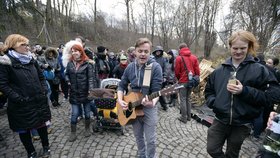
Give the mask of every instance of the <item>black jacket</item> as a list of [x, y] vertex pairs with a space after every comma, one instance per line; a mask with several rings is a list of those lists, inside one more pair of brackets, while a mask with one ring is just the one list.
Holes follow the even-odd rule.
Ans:
[[[205, 91], [206, 104], [211, 108], [216, 115], [217, 119], [226, 124], [236, 125], [240, 125], [248, 123], [251, 123], [254, 118], [258, 117], [263, 107], [267, 105], [267, 98], [265, 93], [268, 83], [272, 85], [276, 83], [276, 79], [269, 72], [266, 67], [258, 63], [252, 56], [247, 56], [245, 60], [241, 63], [237, 69], [232, 65], [231, 59], [229, 59], [211, 74], [209, 78], [206, 86]], [[236, 78], [241, 82], [243, 86], [243, 90], [240, 94], [236, 95], [232, 95], [227, 89], [227, 84], [230, 77], [230, 72], [234, 72], [232, 71], [236, 71]]]
[[75, 68], [75, 66], [73, 61], [72, 61], [67, 64], [65, 75], [65, 80], [71, 84], [70, 87], [70, 98], [69, 100], [71, 104], [79, 104], [88, 103], [90, 100], [88, 98], [89, 91], [95, 89], [93, 88], [98, 88], [97, 81], [96, 73], [94, 72], [95, 70], [94, 65], [90, 63], [87, 61], [81, 64], [77, 71]]
[[120, 66], [122, 64], [119, 64], [114, 68], [112, 73], [114, 78], [122, 79], [121, 78], [124, 72], [125, 68], [124, 68]]
[[38, 63], [33, 59], [27, 64], [22, 64], [17, 60], [8, 55], [0, 56], [0, 91], [1, 91], [8, 96], [8, 106], [7, 111], [10, 128], [14, 131], [23, 130], [34, 128], [38, 127], [42, 125], [47, 121], [51, 119], [51, 113], [48, 104], [48, 100], [46, 95], [47, 89], [46, 81], [43, 75], [42, 71], [39, 67]]

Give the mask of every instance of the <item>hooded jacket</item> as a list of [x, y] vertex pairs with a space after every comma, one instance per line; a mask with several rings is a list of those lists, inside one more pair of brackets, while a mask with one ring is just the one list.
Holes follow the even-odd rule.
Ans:
[[[153, 52], [152, 55], [153, 55], [156, 62], [159, 63], [162, 69], [163, 77], [166, 81], [167, 77], [167, 61], [163, 56], [163, 48], [161, 46], [157, 46]], [[158, 55], [156, 55], [157, 50], [158, 51], [161, 53]]]
[[[56, 49], [51, 47], [50, 47], [46, 49], [45, 54], [44, 52], [46, 62], [49, 66], [50, 68], [55, 70], [56, 74], [59, 75], [61, 67], [58, 59], [58, 53]], [[51, 53], [53, 53], [53, 57], [51, 59], [50, 54]]]
[[[241, 125], [249, 123], [253, 123], [252, 122], [254, 118], [258, 117], [263, 108], [263, 106], [268, 105], [265, 90], [267, 90], [267, 85], [270, 84], [272, 85], [276, 83], [276, 79], [270, 75], [268, 71], [264, 66], [257, 62], [258, 61], [251, 56], [249, 54], [240, 65], [237, 69], [233, 66], [231, 58], [227, 59], [222, 65], [211, 74], [209, 78], [205, 89], [205, 93], [206, 103], [208, 107], [212, 108], [218, 120], [225, 124], [236, 125]], [[230, 72], [236, 72], [236, 78], [243, 84], [243, 89], [241, 93], [236, 95], [231, 94], [227, 89], [227, 84], [230, 77]]]
[[91, 91], [95, 88], [97, 88], [96, 76], [94, 76], [94, 65], [86, 61], [81, 64], [77, 70], [73, 61], [72, 61], [70, 62], [69, 62], [66, 68], [65, 77], [66, 82], [70, 83], [70, 95], [69, 102], [72, 104], [82, 104], [90, 102], [91, 100], [88, 99], [89, 90], [90, 91]]
[[[192, 71], [193, 76], [199, 76], [200, 74], [199, 63], [197, 57], [190, 52], [189, 48], [182, 48], [179, 53], [179, 56], [176, 57], [175, 62], [175, 75], [178, 80], [179, 83], [185, 83], [189, 81], [188, 78], [187, 70], [185, 69], [184, 62], [185, 61], [186, 66], [188, 70], [188, 72]], [[184, 61], [181, 59], [184, 58]]]
[[[62, 59], [62, 63], [65, 68], [65, 79], [66, 81], [71, 83], [70, 89], [70, 100], [69, 100], [71, 104], [84, 102], [88, 102], [89, 100], [87, 99], [88, 91], [99, 87], [99, 80], [97, 75], [96, 68], [94, 61], [92, 60], [85, 61], [80, 67], [79, 70], [75, 71], [75, 66], [73, 62], [70, 59], [72, 55], [71, 52], [71, 48], [75, 45], [79, 45], [83, 47], [81, 43], [77, 41], [71, 40], [65, 44], [63, 51]], [[87, 71], [90, 70], [90, 72]], [[88, 76], [89, 78], [86, 77]], [[89, 87], [84, 87], [87, 86]]]
[[38, 127], [42, 125], [47, 121], [51, 119], [51, 113], [49, 108], [48, 101], [46, 94], [47, 90], [47, 85], [41, 69], [40, 70], [39, 65], [36, 60], [32, 59], [29, 64], [22, 64], [8, 54], [0, 57], [0, 91], [4, 93], [8, 98], [8, 102], [7, 113], [10, 127], [13, 131], [17, 131], [30, 129]]
[[125, 70], [118, 87], [118, 90], [123, 91], [127, 88], [129, 83], [130, 83], [130, 86], [133, 92], [138, 92], [142, 91], [143, 95], [147, 95], [157, 91], [161, 90], [162, 84], [162, 70], [160, 66], [154, 59], [150, 58], [147, 62], [148, 66], [151, 63], [153, 63], [152, 68], [150, 85], [149, 89], [146, 89], [142, 87], [143, 82], [143, 78], [145, 69], [145, 65], [141, 67], [138, 66], [137, 61], [130, 63]]

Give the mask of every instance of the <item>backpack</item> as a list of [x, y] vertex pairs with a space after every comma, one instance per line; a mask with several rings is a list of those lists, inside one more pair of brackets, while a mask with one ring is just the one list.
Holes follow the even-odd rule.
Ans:
[[47, 80], [53, 80], [55, 77], [54, 70], [45, 70], [44, 69], [43, 74]]

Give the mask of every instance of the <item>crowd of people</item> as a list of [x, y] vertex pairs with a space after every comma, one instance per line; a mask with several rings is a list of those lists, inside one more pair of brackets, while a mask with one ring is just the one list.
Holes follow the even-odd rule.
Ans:
[[[98, 46], [95, 51], [86, 46], [86, 41], [83, 37], [79, 36], [64, 44], [60, 44], [58, 48], [48, 47], [43, 47], [39, 44], [30, 47], [28, 38], [18, 34], [12, 34], [7, 37], [5, 42], [0, 45], [0, 100], [0, 108], [7, 104], [7, 112], [10, 128], [17, 133], [30, 158], [38, 157], [32, 142], [33, 129], [37, 132], [41, 139], [44, 157], [50, 157], [50, 149], [48, 137], [51, 115], [50, 106], [58, 109], [61, 105], [61, 101], [67, 101], [71, 104], [70, 131], [69, 141], [73, 142], [77, 139], [76, 132], [79, 119], [84, 118], [85, 129], [84, 134], [85, 138], [91, 136], [90, 124], [91, 112], [97, 120], [98, 118], [97, 110], [93, 99], [88, 97], [90, 91], [100, 87], [101, 80], [109, 78], [116, 78], [121, 79], [117, 89], [117, 101], [124, 111], [129, 108], [124, 98], [128, 91], [141, 93], [143, 97], [141, 104], [142, 115], [131, 122], [138, 149], [138, 157], [156, 157], [156, 145], [157, 105], [161, 105], [162, 110], [167, 111], [169, 107], [175, 106], [175, 100], [179, 98], [179, 107], [178, 120], [186, 125], [191, 119], [191, 112], [190, 95], [193, 88], [199, 85], [200, 77], [199, 60], [191, 51], [186, 43], [179, 44], [178, 51], [173, 49], [165, 52], [161, 45], [154, 47], [149, 39], [141, 38], [136, 41], [135, 45], [128, 48], [126, 52], [115, 53], [103, 46]], [[276, 58], [268, 59], [264, 62], [265, 58], [257, 55], [258, 42], [251, 32], [241, 30], [233, 33], [229, 40], [229, 45], [231, 56], [209, 76], [205, 90], [206, 105], [214, 111], [215, 115], [214, 122], [208, 130], [207, 141], [207, 152], [213, 157], [238, 157], [241, 146], [245, 138], [250, 134], [253, 126], [255, 137], [259, 137], [266, 127], [266, 123], [269, 118], [269, 113], [274, 110], [273, 105], [279, 102], [279, 71], [277, 67], [280, 61]], [[161, 96], [153, 99], [146, 97], [149, 95], [175, 83], [184, 86], [178, 92], [179, 97], [175, 94], [170, 95], [171, 101], [167, 102], [165, 98]], [[222, 152], [225, 141], [227, 142], [226, 153]], [[152, 72], [148, 76], [147, 69]], [[63, 95], [63, 99], [58, 98]]]

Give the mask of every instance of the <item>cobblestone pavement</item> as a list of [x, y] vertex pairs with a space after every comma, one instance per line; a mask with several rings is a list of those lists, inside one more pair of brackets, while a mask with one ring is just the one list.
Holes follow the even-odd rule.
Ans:
[[[122, 157], [120, 158], [136, 157], [137, 149], [131, 126], [127, 126], [124, 135], [119, 134], [122, 132], [116, 130], [106, 130], [102, 133], [93, 133], [90, 137], [86, 138], [83, 136], [84, 126], [82, 121], [79, 122], [77, 130], [78, 137], [75, 142], [69, 142], [68, 140], [70, 133], [70, 127], [69, 123], [70, 109], [69, 103], [64, 102], [60, 108], [51, 108], [52, 114], [52, 131], [49, 136], [51, 151], [51, 157], [56, 158], [99, 158]], [[206, 145], [207, 127], [199, 123], [192, 119], [188, 124], [183, 124], [176, 119], [179, 115], [179, 111], [177, 107], [172, 107], [166, 112], [159, 109], [159, 120], [157, 128], [157, 154], [159, 158], [169, 157], [174, 158], [178, 157], [189, 158], [205, 158], [210, 157], [206, 151]], [[12, 132], [9, 128], [6, 114], [0, 114], [0, 121], [1, 127], [0, 132], [5, 137], [4, 141], [0, 142], [0, 158], [16, 158], [27, 157], [25, 150], [19, 139], [18, 134]], [[260, 140], [254, 140], [247, 138], [242, 147], [240, 157], [245, 158], [250, 158], [256, 153], [257, 149], [260, 144]], [[41, 146], [40, 141], [35, 141], [34, 144], [37, 152], [41, 152]]]

